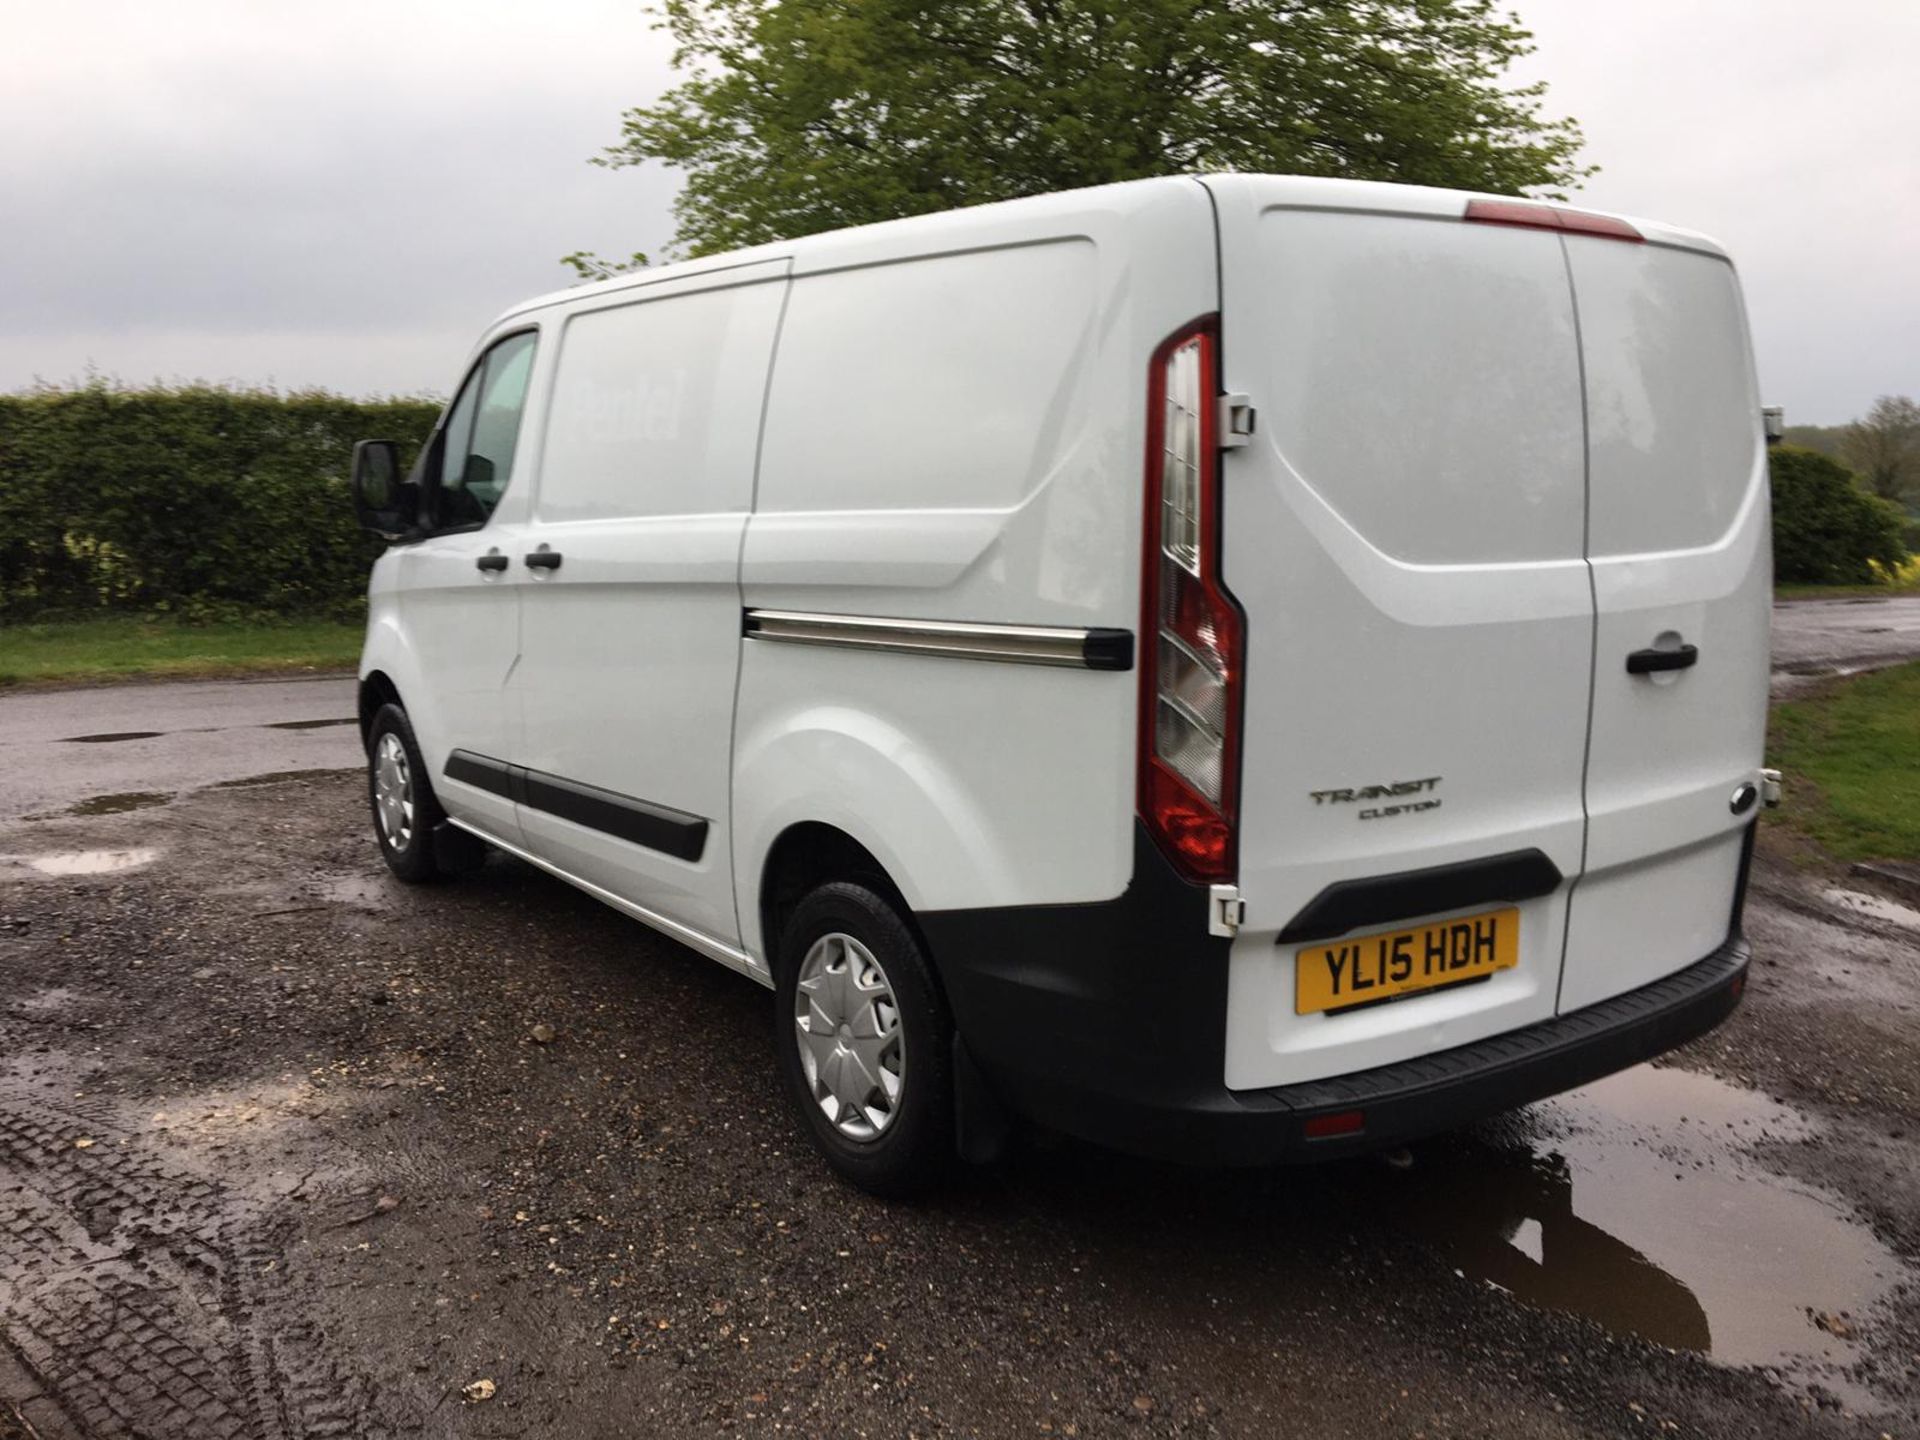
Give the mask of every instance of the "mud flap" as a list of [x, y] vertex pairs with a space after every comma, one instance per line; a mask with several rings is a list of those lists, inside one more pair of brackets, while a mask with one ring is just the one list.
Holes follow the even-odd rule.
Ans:
[[447, 821], [442, 821], [433, 829], [432, 840], [435, 863], [440, 872], [447, 875], [463, 875], [479, 869], [485, 862], [489, 848], [483, 840]]
[[983, 1165], [995, 1163], [1006, 1155], [1012, 1131], [1011, 1117], [974, 1061], [963, 1038], [956, 1032], [953, 1041], [953, 1077], [956, 1149], [961, 1159], [970, 1164]]

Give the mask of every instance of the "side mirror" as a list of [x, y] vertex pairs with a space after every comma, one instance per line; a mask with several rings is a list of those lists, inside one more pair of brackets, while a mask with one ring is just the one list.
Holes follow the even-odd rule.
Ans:
[[1777, 444], [1784, 438], [1785, 428], [1784, 409], [1780, 407], [1763, 407], [1762, 412], [1764, 437], [1767, 445]]
[[398, 446], [393, 442], [385, 440], [366, 440], [355, 443], [352, 457], [351, 488], [356, 516], [363, 528], [390, 540], [410, 534], [416, 527], [418, 518], [418, 491], [416, 486], [400, 478]]

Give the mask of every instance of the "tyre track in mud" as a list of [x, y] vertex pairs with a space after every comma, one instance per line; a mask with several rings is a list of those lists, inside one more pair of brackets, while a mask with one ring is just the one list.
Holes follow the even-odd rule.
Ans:
[[284, 1261], [292, 1221], [154, 1153], [149, 1142], [121, 1125], [105, 1105], [47, 1103], [16, 1080], [0, 1083], [0, 1331], [45, 1393], [22, 1411], [42, 1434], [96, 1437], [210, 1437], [214, 1440], [305, 1440], [309, 1437], [377, 1435], [364, 1384], [342, 1374], [308, 1321]]

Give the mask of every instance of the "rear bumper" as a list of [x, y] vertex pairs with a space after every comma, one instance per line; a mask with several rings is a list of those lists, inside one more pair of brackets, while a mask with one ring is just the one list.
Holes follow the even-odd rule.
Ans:
[[[1456, 1048], [1340, 1077], [1257, 1091], [1228, 1091], [1222, 1082], [1228, 941], [1206, 938], [1204, 893], [1178, 879], [1144, 835], [1137, 837], [1135, 879], [1125, 895], [1108, 904], [925, 914], [920, 919], [945, 983], [968, 1056], [998, 1100], [1029, 1119], [1114, 1148], [1184, 1162], [1237, 1165], [1328, 1159], [1411, 1141], [1575, 1087], [1664, 1053], [1712, 1029], [1738, 1005], [1750, 957], [1735, 905], [1728, 942], [1683, 971], [1581, 1010]], [[1309, 1139], [1309, 1120], [1356, 1111], [1364, 1117], [1358, 1132]]]

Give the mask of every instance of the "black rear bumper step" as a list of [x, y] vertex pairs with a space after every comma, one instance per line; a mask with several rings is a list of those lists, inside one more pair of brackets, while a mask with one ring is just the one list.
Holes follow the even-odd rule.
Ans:
[[[1590, 1082], [1668, 1052], [1718, 1025], [1738, 1004], [1751, 953], [1745, 938], [1736, 935], [1712, 954], [1681, 971], [1624, 994], [1533, 1025], [1437, 1053], [1339, 1077], [1237, 1095], [1249, 1109], [1284, 1113], [1293, 1119], [1293, 1140], [1304, 1152], [1288, 1158], [1317, 1159], [1349, 1150], [1370, 1150], [1437, 1133], [1475, 1118], [1510, 1109]], [[1308, 1119], [1355, 1111], [1363, 1114], [1363, 1128], [1349, 1135], [1309, 1140], [1304, 1133]]]
[[[1668, 1052], [1718, 1025], [1738, 1004], [1750, 957], [1740, 918], [1754, 833], [1748, 825], [1725, 943], [1687, 968], [1619, 996], [1500, 1035], [1340, 1077], [1259, 1090], [1229, 1091], [1223, 1081], [1230, 941], [1207, 935], [1207, 893], [1177, 876], [1144, 830], [1136, 826], [1134, 879], [1122, 896], [1090, 904], [922, 912], [917, 918], [933, 952], [969, 1059], [983, 1087], [1011, 1110], [1042, 1124], [1115, 1148], [1172, 1160], [1239, 1165], [1318, 1160], [1405, 1143], [1564, 1091]], [[1471, 877], [1501, 895], [1561, 881], [1521, 851], [1495, 858]], [[1352, 1132], [1309, 1139], [1308, 1121], [1361, 1111]], [[1419, 902], [1441, 911], [1462, 903], [1458, 891], [1424, 894]], [[1375, 885], [1374, 899], [1396, 892], [1398, 884]]]

